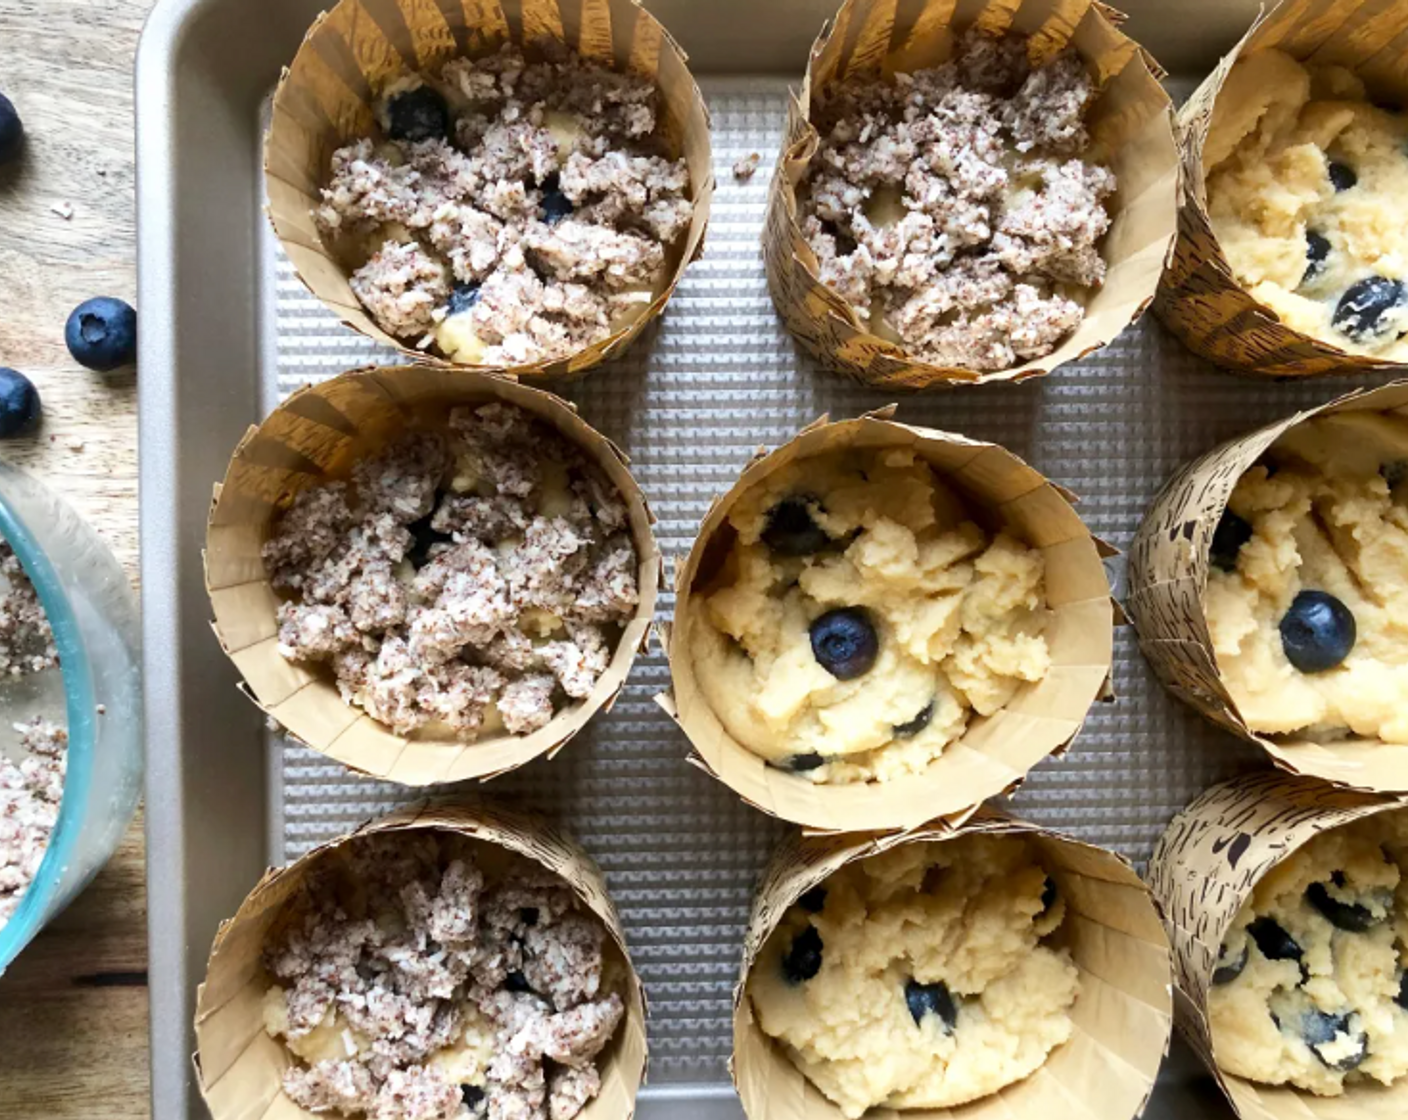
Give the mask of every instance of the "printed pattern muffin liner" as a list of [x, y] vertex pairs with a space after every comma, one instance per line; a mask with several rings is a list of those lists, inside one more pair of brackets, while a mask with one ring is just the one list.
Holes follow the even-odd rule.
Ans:
[[526, 48], [548, 39], [563, 43], [590, 61], [653, 79], [660, 91], [660, 132], [669, 151], [685, 159], [690, 172], [693, 215], [683, 246], [672, 263], [667, 284], [639, 317], [607, 338], [565, 358], [509, 369], [526, 378], [563, 380], [575, 378], [625, 350], [663, 310], [687, 265], [701, 255], [714, 185], [708, 111], [681, 50], [660, 23], [634, 0], [448, 0], [432, 3], [404, 0], [342, 0], [314, 23], [276, 91], [264, 153], [269, 218], [301, 281], [348, 326], [420, 363], [453, 364], [392, 337], [378, 327], [353, 294], [345, 267], [330, 254], [312, 220], [336, 148], [375, 131], [374, 103], [379, 92], [395, 77], [417, 70], [434, 70], [454, 57], [483, 57], [509, 42]]
[[[505, 378], [463, 369], [410, 366], [354, 370], [292, 394], [259, 426], [250, 428], [233, 455], [224, 483], [216, 488], [207, 534], [205, 569], [217, 637], [241, 674], [243, 691], [295, 738], [352, 769], [409, 786], [492, 778], [542, 755], [554, 756], [598, 711], [608, 710], [623, 687], [636, 654], [646, 643], [663, 572], [661, 556], [652, 531], [653, 518], [621, 452], [558, 397]], [[326, 668], [292, 663], [278, 652], [277, 594], [271, 587], [261, 552], [273, 522], [302, 488], [346, 476], [355, 460], [374, 454], [402, 433], [414, 419], [447, 413], [451, 407], [497, 400], [521, 407], [557, 430], [605, 473], [627, 504], [631, 536], [637, 553], [639, 602], [591, 695], [560, 710], [547, 725], [527, 735], [500, 734], [473, 742], [402, 736], [344, 700]]]
[[1270, 870], [1320, 833], [1381, 812], [1408, 807], [1407, 801], [1330, 787], [1300, 776], [1264, 771], [1222, 783], [1204, 792], [1175, 817], [1155, 847], [1148, 869], [1148, 880], [1173, 949], [1178, 1026], [1210, 1068], [1242, 1120], [1338, 1120], [1347, 1116], [1385, 1118], [1402, 1116], [1408, 1107], [1408, 1080], [1387, 1089], [1374, 1083], [1347, 1084], [1344, 1096], [1325, 1099], [1291, 1087], [1259, 1084], [1219, 1070], [1214, 1062], [1206, 1002], [1222, 939], [1259, 880]]
[[293, 1062], [283, 1043], [266, 1034], [261, 1006], [269, 981], [260, 961], [268, 933], [318, 861], [340, 845], [371, 834], [425, 830], [451, 833], [504, 849], [534, 861], [565, 880], [582, 903], [601, 920], [609, 936], [605, 952], [619, 957], [627, 977], [625, 1016], [599, 1062], [602, 1084], [599, 1095], [580, 1112], [581, 1120], [628, 1120], [647, 1066], [646, 1009], [643, 988], [630, 960], [618, 915], [599, 868], [577, 842], [540, 817], [477, 800], [461, 799], [451, 802], [419, 801], [321, 846], [286, 867], [269, 870], [249, 894], [233, 918], [221, 924], [212, 947], [207, 973], [197, 995], [195, 1063], [201, 1091], [214, 1120], [267, 1116], [313, 1119], [315, 1115], [298, 1107], [282, 1092], [283, 1071]]
[[1285, 326], [1277, 315], [1241, 288], [1212, 230], [1207, 205], [1203, 152], [1217, 99], [1236, 60], [1243, 55], [1274, 47], [1298, 59], [1347, 66], [1374, 91], [1408, 90], [1408, 41], [1401, 35], [1408, 27], [1408, 16], [1401, 7], [1368, 0], [1285, 0], [1264, 13], [1179, 110], [1177, 123], [1184, 167], [1180, 195], [1177, 244], [1154, 305], [1157, 316], [1192, 351], [1229, 370], [1256, 378], [1405, 371], [1402, 364], [1351, 353]]
[[1213, 651], [1204, 604], [1213, 535], [1237, 481], [1284, 432], [1316, 416], [1344, 411], [1393, 411], [1408, 415], [1408, 381], [1397, 381], [1370, 391], [1358, 390], [1319, 407], [1303, 411], [1221, 445], [1177, 471], [1153, 501], [1137, 533], [1129, 554], [1127, 607], [1146, 657], [1165, 687], [1214, 722], [1261, 746], [1278, 767], [1353, 788], [1392, 792], [1408, 791], [1408, 745], [1353, 739], [1326, 744], [1286, 737], [1270, 738], [1250, 730], [1222, 681]]
[[[1171, 102], [1159, 82], [1162, 72], [1152, 58], [1119, 30], [1124, 15], [1093, 0], [1054, 3], [1049, 0], [991, 0], [977, 5], [931, 0], [915, 5], [883, 0], [847, 0], [815, 41], [800, 92], [791, 98], [784, 144], [770, 191], [763, 243], [769, 287], [779, 315], [799, 342], [827, 366], [877, 388], [916, 389], [1021, 380], [1039, 376], [1101, 348], [1140, 316], [1151, 302], [1175, 237], [1179, 166]], [[819, 280], [816, 258], [799, 227], [797, 193], [821, 140], [810, 120], [812, 96], [845, 79], [907, 72], [939, 64], [950, 56], [956, 35], [974, 25], [997, 34], [1006, 31], [1030, 35], [1043, 59], [1070, 45], [1083, 57], [1101, 90], [1089, 119], [1092, 138], [1090, 157], [1106, 162], [1118, 176], [1119, 190], [1110, 203], [1112, 223], [1102, 246], [1109, 273], [1103, 285], [1090, 296], [1082, 324], [1049, 355], [990, 374], [932, 365], [909, 356], [903, 347], [871, 334], [847, 302]]]
[[1071, 1038], [1049, 1055], [1042, 1067], [1023, 1081], [953, 1110], [904, 1110], [908, 1120], [1034, 1120], [1053, 1115], [1078, 1115], [1095, 1120], [1129, 1120], [1143, 1112], [1169, 1044], [1173, 1019], [1170, 949], [1148, 890], [1127, 862], [1110, 852], [984, 807], [966, 823], [955, 827], [943, 821], [905, 834], [791, 838], [782, 843], [761, 880], [745, 935], [740, 981], [735, 991], [733, 1078], [749, 1120], [841, 1120], [842, 1112], [806, 1079], [781, 1047], [761, 1031], [746, 993], [746, 982], [755, 959], [789, 907], [805, 892], [845, 865], [903, 844], [981, 834], [1027, 837], [1036, 845], [1069, 909], [1060, 935], [1080, 973], [1081, 992], [1071, 1012], [1076, 1028]]
[[[951, 433], [894, 422], [894, 405], [853, 420], [831, 422], [824, 416], [776, 451], [756, 457], [732, 488], [709, 508], [686, 562], [676, 573], [677, 604], [673, 626], [664, 630], [673, 690], [657, 698], [693, 743], [694, 762], [761, 810], [816, 831], [839, 832], [913, 828], [938, 816], [961, 818], [986, 799], [1016, 787], [1036, 763], [1070, 745], [1095, 700], [1110, 695], [1114, 611], [1102, 558], [1113, 550], [1090, 534], [1072, 504], [1074, 496], [1001, 447]], [[1051, 656], [1051, 669], [1040, 682], [1023, 685], [1011, 703], [988, 718], [973, 718], [963, 736], [921, 773], [882, 783], [815, 784], [796, 774], [770, 765], [731, 736], [709, 705], [697, 681], [690, 651], [691, 591], [720, 559], [709, 547], [740, 495], [794, 460], [852, 447], [912, 447], [975, 510], [986, 510], [1024, 542], [1043, 551], [1049, 618], [1046, 634]]]

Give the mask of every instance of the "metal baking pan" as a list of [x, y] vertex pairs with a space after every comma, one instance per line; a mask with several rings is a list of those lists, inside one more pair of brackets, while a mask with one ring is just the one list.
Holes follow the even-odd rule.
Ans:
[[[358, 777], [268, 733], [211, 633], [200, 555], [211, 493], [241, 432], [296, 386], [385, 356], [316, 304], [289, 270], [261, 213], [260, 139], [269, 94], [319, 8], [318, 0], [157, 0], [136, 63], [141, 341], [141, 530], [148, 751], [147, 802], [153, 1101], [155, 1120], [205, 1116], [191, 1076], [193, 997], [217, 923], [232, 913], [266, 864], [281, 862], [406, 798], [400, 789]], [[787, 92], [834, 0], [653, 0], [650, 6], [683, 44], [712, 107], [718, 188], [705, 257], [690, 268], [661, 324], [622, 359], [569, 390], [587, 419], [627, 449], [658, 517], [665, 554], [682, 560], [711, 497], [725, 490], [759, 444], [774, 447], [822, 412], [851, 416], [889, 400], [815, 368], [778, 325], [766, 291], [758, 241]], [[644, 1120], [737, 1120], [741, 1112], [727, 1079], [730, 997], [753, 879], [782, 828], [686, 763], [687, 742], [651, 698], [668, 684], [664, 657], [656, 651], [640, 659], [620, 702], [553, 762], [536, 762], [490, 788], [562, 817], [605, 868], [651, 1001], [651, 1079], [640, 1105]], [[1266, 385], [1217, 372], [1185, 351], [1149, 316], [1102, 351], [1041, 381], [902, 399], [900, 417], [1000, 442], [1085, 498], [1081, 508], [1095, 533], [1126, 548], [1149, 498], [1176, 465], [1239, 431], [1348, 390], [1355, 380]], [[1171, 814], [1205, 786], [1258, 760], [1255, 753], [1168, 697], [1150, 675], [1127, 628], [1116, 638], [1116, 703], [1098, 706], [1066, 756], [1040, 765], [1012, 803], [1017, 811], [1143, 862]], [[1251, 22], [1255, 0], [1190, 0], [1175, 6], [1131, 0], [1130, 32], [1178, 75], [1202, 74]], [[1230, 1116], [1209, 1078], [1176, 1043], [1148, 1116]], [[733, 160], [756, 149], [765, 159], [752, 181], [733, 181]], [[1110, 562], [1118, 590], [1124, 565]]]

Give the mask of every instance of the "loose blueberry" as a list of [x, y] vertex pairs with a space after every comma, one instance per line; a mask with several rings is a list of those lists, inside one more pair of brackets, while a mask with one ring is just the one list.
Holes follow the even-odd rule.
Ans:
[[444, 98], [435, 90], [426, 85], [394, 95], [387, 103], [388, 135], [393, 139], [415, 142], [447, 137], [449, 129], [449, 112]]
[[930, 724], [934, 711], [934, 703], [932, 699], [914, 718], [902, 724], [893, 726], [892, 731], [895, 738], [906, 739], [916, 736]]
[[4, 94], [0, 94], [0, 164], [5, 164], [17, 156], [23, 144], [24, 132], [22, 122], [14, 105]]
[[807, 502], [801, 498], [786, 498], [769, 511], [766, 526], [761, 535], [762, 540], [774, 554], [786, 557], [800, 557], [812, 555], [822, 550], [829, 544], [830, 538], [813, 520]]
[[1279, 626], [1284, 651], [1291, 664], [1302, 673], [1323, 672], [1342, 663], [1354, 647], [1358, 635], [1354, 615], [1337, 597], [1323, 591], [1302, 591], [1296, 596]]
[[820, 935], [814, 926], [809, 925], [806, 929], [796, 936], [787, 954], [782, 958], [781, 965], [784, 978], [789, 984], [796, 985], [812, 979], [819, 972], [822, 965], [823, 943]]
[[540, 917], [540, 913], [538, 907], [524, 907], [520, 909], [520, 919], [525, 926], [533, 927], [537, 925]]
[[1055, 880], [1048, 875], [1044, 882], [1042, 894], [1040, 899], [1042, 908], [1041, 914], [1048, 912], [1054, 904], [1058, 896], [1058, 889]]
[[1231, 982], [1238, 978], [1246, 966], [1249, 956], [1249, 947], [1244, 940], [1239, 954], [1234, 957], [1229, 955], [1227, 946], [1224, 944], [1221, 948], [1212, 979], [1213, 985], [1223, 985]]
[[1301, 1022], [1301, 1034], [1308, 1045], [1325, 1066], [1345, 1073], [1361, 1064], [1367, 1055], [1367, 1040], [1361, 1035], [1355, 1040], [1359, 1048], [1337, 1062], [1331, 1063], [1319, 1052], [1319, 1047], [1332, 1043], [1340, 1033], [1350, 1033], [1349, 1015], [1334, 1015], [1312, 1008], [1303, 1015]]
[[65, 340], [72, 357], [86, 368], [100, 372], [108, 372], [135, 360], [137, 347], [137, 318], [135, 310], [123, 300], [108, 297], [96, 297], [81, 304], [71, 313], [65, 328]]
[[0, 366], [0, 438], [9, 438], [33, 429], [38, 422], [42, 409], [40, 398], [37, 390], [29, 378], [13, 369]]
[[529, 993], [533, 991], [523, 972], [518, 970], [508, 973], [505, 979], [504, 986], [507, 991], [517, 993]]
[[466, 1084], [461, 1086], [462, 1101], [469, 1109], [476, 1109], [486, 1099], [486, 1093], [484, 1089], [474, 1085]]
[[1357, 184], [1357, 175], [1353, 168], [1343, 162], [1331, 160], [1328, 165], [1328, 177], [1336, 192], [1342, 192], [1350, 189]]
[[1408, 972], [1400, 973], [1398, 994], [1394, 997], [1394, 1001], [1401, 1007], [1408, 1011]]
[[930, 984], [922, 984], [911, 978], [906, 984], [904, 993], [907, 1005], [916, 1025], [920, 1024], [926, 1015], [934, 1014], [939, 1018], [945, 1034], [952, 1033], [957, 1024], [958, 1006], [946, 985], [941, 981]]
[[1408, 477], [1408, 460], [1401, 459], [1381, 464], [1379, 472], [1391, 489], [1395, 488]]
[[1212, 566], [1224, 572], [1235, 572], [1237, 563], [1237, 559], [1241, 549], [1251, 538], [1253, 534], [1252, 526], [1245, 520], [1227, 508], [1223, 513], [1214, 532], [1211, 544], [1209, 556]]
[[481, 294], [481, 285], [477, 283], [457, 283], [452, 289], [447, 308], [447, 315], [455, 315], [471, 309], [479, 302]]
[[1307, 265], [1301, 280], [1301, 284], [1306, 284], [1316, 279], [1324, 272], [1331, 245], [1328, 239], [1322, 234], [1314, 230], [1306, 230], [1306, 253]]
[[542, 184], [543, 195], [541, 205], [544, 221], [550, 226], [573, 214], [574, 206], [570, 199], [562, 192], [557, 175], [550, 175]]
[[1403, 282], [1379, 276], [1373, 276], [1356, 282], [1347, 289], [1339, 301], [1332, 317], [1332, 326], [1355, 342], [1368, 342], [1396, 330], [1398, 325], [1389, 315], [1408, 302], [1408, 287]]
[[1357, 904], [1341, 902], [1330, 894], [1325, 884], [1316, 882], [1310, 885], [1305, 892], [1305, 897], [1308, 902], [1338, 929], [1349, 932], [1365, 932], [1377, 923], [1373, 914], [1367, 907]]
[[864, 610], [856, 608], [839, 608], [827, 612], [817, 618], [810, 626], [810, 639], [814, 656], [820, 665], [839, 680], [851, 680], [863, 675], [873, 667], [878, 653], [878, 638], [868, 615]]
[[819, 885], [810, 889], [801, 895], [797, 901], [797, 905], [807, 912], [815, 914], [823, 911], [827, 895], [827, 889], [823, 886]]
[[786, 763], [788, 769], [794, 772], [806, 772], [820, 768], [825, 762], [824, 757], [818, 753], [792, 755]]
[[453, 538], [449, 535], [432, 528], [433, 512], [412, 523], [407, 527], [412, 536], [412, 542], [406, 557], [417, 570], [429, 563], [431, 548], [438, 544], [452, 543]]
[[1264, 957], [1273, 961], [1286, 960], [1301, 961], [1303, 952], [1298, 943], [1273, 918], [1263, 917], [1257, 919], [1248, 926], [1247, 931]]

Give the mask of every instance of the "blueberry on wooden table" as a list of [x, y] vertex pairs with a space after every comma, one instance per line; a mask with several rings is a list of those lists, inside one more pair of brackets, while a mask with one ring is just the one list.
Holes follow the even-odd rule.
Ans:
[[802, 557], [812, 555], [824, 549], [830, 543], [827, 534], [813, 519], [806, 498], [790, 497], [781, 501], [768, 512], [766, 525], [760, 537], [774, 555], [786, 557]]
[[0, 367], [0, 438], [8, 438], [22, 434], [33, 429], [37, 424], [41, 415], [42, 407], [38, 391], [28, 377], [11, 368]]
[[958, 1005], [948, 988], [941, 980], [927, 985], [911, 979], [906, 983], [904, 993], [908, 1009], [917, 1026], [929, 1015], [937, 1016], [945, 1034], [952, 1033], [957, 1024]]
[[24, 133], [22, 122], [14, 105], [8, 97], [0, 92], [0, 164], [7, 163], [16, 157], [23, 145]]
[[1328, 239], [1317, 231], [1308, 229], [1306, 233], [1306, 255], [1307, 265], [1301, 280], [1301, 284], [1306, 284], [1316, 279], [1324, 272], [1331, 245]]
[[1269, 916], [1257, 919], [1249, 925], [1247, 931], [1264, 957], [1273, 961], [1286, 960], [1301, 961], [1303, 954], [1301, 947], [1282, 926]]
[[81, 365], [98, 372], [109, 372], [134, 361], [137, 353], [137, 312], [123, 300], [110, 297], [95, 297], [79, 305], [70, 315], [65, 328], [65, 341], [72, 356]]
[[1401, 281], [1379, 276], [1372, 276], [1356, 282], [1347, 289], [1338, 302], [1332, 317], [1332, 326], [1353, 341], [1367, 343], [1397, 331], [1401, 315], [1397, 315], [1408, 303], [1408, 286]]
[[806, 929], [799, 933], [794, 939], [788, 951], [781, 960], [781, 967], [784, 979], [790, 984], [796, 985], [808, 981], [817, 975], [821, 968], [823, 959], [823, 942], [820, 934], [814, 926], [808, 925]]
[[[1362, 1063], [1367, 1055], [1367, 1040], [1363, 1034], [1352, 1035], [1347, 1014], [1335, 1015], [1313, 1008], [1303, 1014], [1300, 1025], [1301, 1035], [1319, 1060], [1328, 1067], [1343, 1072], [1353, 1070]], [[1335, 1042], [1340, 1034], [1351, 1035], [1356, 1048], [1338, 1060], [1331, 1062], [1321, 1053], [1321, 1048]]]
[[1210, 548], [1209, 559], [1213, 567], [1225, 572], [1232, 572], [1236, 570], [1238, 556], [1242, 547], [1250, 540], [1253, 534], [1252, 525], [1228, 508], [1223, 513], [1214, 532]]
[[393, 95], [386, 104], [387, 134], [393, 139], [415, 142], [446, 138], [449, 130], [449, 112], [444, 98], [428, 85]]
[[892, 731], [895, 738], [902, 739], [914, 738], [930, 724], [934, 711], [934, 701], [930, 700], [919, 712], [915, 717], [905, 723], [893, 726]]
[[1221, 946], [1212, 978], [1213, 985], [1222, 985], [1230, 983], [1239, 977], [1245, 968], [1249, 958], [1249, 944], [1244, 940], [1238, 953], [1231, 953], [1226, 943]]
[[863, 675], [873, 667], [878, 654], [878, 637], [867, 612], [858, 608], [838, 608], [820, 615], [810, 626], [810, 640], [814, 656], [820, 665], [839, 680], [851, 680]]
[[1284, 652], [1293, 666], [1302, 673], [1314, 673], [1328, 670], [1341, 664], [1353, 649], [1357, 638], [1357, 627], [1353, 613], [1342, 601], [1327, 592], [1306, 590], [1299, 593], [1282, 619], [1279, 628]]

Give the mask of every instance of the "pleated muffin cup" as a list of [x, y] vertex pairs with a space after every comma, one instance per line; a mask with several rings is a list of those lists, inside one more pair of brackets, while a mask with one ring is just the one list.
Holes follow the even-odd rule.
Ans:
[[369, 823], [320, 847], [285, 867], [268, 870], [232, 918], [220, 925], [212, 947], [206, 976], [197, 993], [195, 1062], [199, 1086], [213, 1120], [244, 1120], [254, 1117], [313, 1120], [318, 1115], [297, 1107], [282, 1090], [283, 1073], [294, 1061], [282, 1041], [269, 1036], [264, 1027], [263, 1000], [273, 980], [262, 965], [262, 952], [284, 909], [318, 865], [351, 841], [376, 834], [432, 831], [464, 838], [532, 860], [565, 880], [581, 903], [601, 921], [608, 935], [603, 947], [608, 963], [625, 976], [625, 1016], [599, 1062], [601, 1093], [580, 1113], [581, 1120], [630, 1120], [647, 1065], [646, 1003], [643, 988], [630, 958], [618, 913], [607, 892], [604, 876], [590, 856], [569, 836], [540, 817], [473, 799], [450, 802], [420, 802]]
[[980, 834], [1026, 838], [1036, 847], [1067, 905], [1067, 915], [1058, 935], [1080, 972], [1081, 991], [1071, 1012], [1075, 1027], [1070, 1040], [1051, 1052], [1042, 1066], [1025, 1080], [954, 1109], [884, 1112], [911, 1120], [1041, 1120], [1052, 1115], [1102, 1120], [1129, 1120], [1144, 1111], [1168, 1046], [1173, 1019], [1170, 948], [1147, 888], [1127, 862], [1113, 853], [984, 807], [961, 827], [939, 822], [905, 834], [788, 838], [778, 849], [761, 879], [745, 934], [740, 981], [734, 992], [732, 1076], [749, 1120], [843, 1120], [843, 1112], [806, 1079], [779, 1043], [762, 1032], [746, 990], [749, 974], [761, 950], [791, 905], [841, 867], [905, 844]]
[[1310, 779], [1269, 770], [1241, 776], [1207, 790], [1176, 815], [1155, 846], [1147, 876], [1173, 949], [1178, 1027], [1214, 1074], [1242, 1120], [1342, 1120], [1350, 1116], [1399, 1120], [1408, 1110], [1408, 1079], [1386, 1089], [1376, 1083], [1346, 1085], [1345, 1095], [1328, 1099], [1290, 1087], [1257, 1083], [1219, 1069], [1214, 1059], [1207, 1003], [1221, 943], [1237, 914], [1265, 874], [1321, 833], [1382, 812], [1408, 808], [1408, 801], [1335, 788]]
[[1403, 364], [1352, 353], [1286, 326], [1273, 311], [1252, 297], [1239, 283], [1211, 227], [1206, 192], [1204, 152], [1213, 118], [1234, 108], [1231, 98], [1221, 96], [1236, 59], [1273, 47], [1301, 61], [1345, 66], [1356, 73], [1375, 94], [1408, 99], [1408, 14], [1400, 5], [1371, 0], [1284, 0], [1263, 14], [1179, 110], [1178, 127], [1184, 166], [1180, 198], [1177, 245], [1154, 305], [1157, 316], [1192, 351], [1222, 367], [1249, 376], [1277, 378], [1406, 370]]
[[378, 95], [393, 81], [416, 71], [434, 72], [452, 58], [486, 56], [511, 43], [525, 49], [546, 41], [564, 44], [587, 60], [654, 80], [660, 92], [657, 131], [672, 157], [685, 159], [691, 176], [692, 220], [682, 244], [670, 257], [667, 282], [641, 314], [602, 340], [559, 360], [509, 367], [471, 366], [535, 378], [567, 381], [622, 353], [664, 309], [687, 265], [701, 255], [714, 185], [708, 111], [682, 51], [662, 25], [635, 0], [477, 0], [473, 3], [427, 3], [420, 0], [342, 0], [316, 20], [278, 86], [265, 147], [265, 176], [269, 218], [302, 283], [348, 326], [418, 362], [466, 366], [413, 347], [381, 330], [351, 290], [348, 270], [325, 244], [311, 216], [329, 179], [333, 151], [362, 137], [380, 135], [373, 106]]
[[[891, 389], [921, 389], [1022, 380], [1040, 376], [1103, 347], [1141, 316], [1152, 300], [1175, 237], [1179, 166], [1171, 102], [1159, 82], [1162, 71], [1148, 54], [1119, 30], [1124, 15], [1094, 0], [992, 0], [956, 6], [952, 0], [925, 0], [913, 5], [886, 0], [846, 0], [815, 41], [801, 90], [790, 98], [787, 127], [770, 193], [762, 244], [769, 286], [778, 314], [799, 343], [826, 366], [869, 386]], [[995, 33], [1010, 31], [1030, 36], [1042, 61], [1069, 45], [1077, 51], [1100, 87], [1089, 121], [1093, 144], [1086, 155], [1106, 162], [1119, 178], [1119, 190], [1109, 203], [1112, 221], [1101, 252], [1109, 268], [1105, 283], [1084, 300], [1087, 314], [1077, 329], [1049, 354], [1001, 371], [982, 372], [927, 363], [908, 353], [903, 345], [872, 334], [848, 303], [819, 279], [817, 260], [800, 229], [797, 193], [819, 148], [820, 137], [810, 118], [813, 100], [846, 79], [886, 76], [934, 66], [950, 57], [956, 37], [973, 25]]]
[[1178, 470], [1154, 499], [1136, 535], [1129, 554], [1126, 605], [1146, 658], [1168, 690], [1219, 725], [1262, 747], [1278, 767], [1357, 789], [1388, 792], [1408, 791], [1408, 745], [1356, 739], [1328, 743], [1262, 735], [1250, 729], [1223, 682], [1215, 658], [1204, 603], [1213, 534], [1239, 479], [1286, 431], [1317, 416], [1354, 411], [1393, 411], [1408, 419], [1408, 381], [1397, 381], [1370, 391], [1356, 391], [1228, 441]]
[[[472, 371], [412, 366], [355, 370], [294, 393], [242, 439], [215, 494], [207, 532], [205, 570], [217, 637], [240, 673], [245, 694], [294, 738], [354, 770], [409, 786], [495, 777], [542, 755], [554, 756], [597, 712], [611, 709], [638, 651], [645, 646], [663, 571], [645, 498], [629, 472], [625, 455], [557, 396], [509, 380]], [[354, 463], [381, 450], [416, 421], [442, 429], [450, 408], [496, 401], [521, 407], [562, 434], [605, 473], [627, 503], [631, 535], [638, 555], [639, 603], [591, 695], [560, 710], [546, 726], [525, 736], [502, 733], [472, 742], [401, 735], [343, 700], [327, 666], [289, 662], [278, 651], [276, 611], [281, 600], [270, 584], [261, 551], [275, 520], [305, 487], [348, 476]]]
[[[894, 405], [853, 420], [834, 422], [822, 417], [781, 448], [753, 459], [732, 488], [707, 512], [689, 556], [677, 573], [674, 625], [664, 629], [673, 691], [656, 698], [689, 737], [695, 753], [691, 760], [762, 811], [819, 832], [837, 832], [910, 829], [938, 817], [963, 817], [988, 798], [1016, 787], [1042, 758], [1063, 752], [1077, 734], [1092, 704], [1108, 692], [1113, 640], [1113, 606], [1102, 557], [1114, 552], [1092, 535], [1072, 506], [1075, 498], [1002, 447], [951, 433], [894, 422]], [[723, 560], [733, 532], [726, 519], [741, 494], [797, 460], [847, 448], [912, 447], [962, 497], [972, 515], [990, 530], [1001, 527], [1043, 553], [1049, 618], [1045, 633], [1051, 656], [1051, 669], [1040, 682], [1024, 684], [1009, 704], [989, 717], [972, 717], [964, 734], [923, 772], [884, 782], [818, 784], [767, 763], [730, 734], [709, 704], [695, 676], [690, 647], [695, 588], [705, 586]]]

